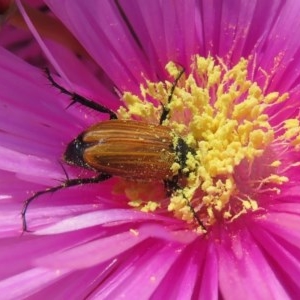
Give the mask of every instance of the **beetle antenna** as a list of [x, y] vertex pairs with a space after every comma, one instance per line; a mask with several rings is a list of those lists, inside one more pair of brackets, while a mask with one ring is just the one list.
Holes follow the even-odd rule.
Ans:
[[68, 179], [59, 185], [39, 191], [35, 193], [29, 198], [24, 202], [22, 212], [21, 210], [22, 224], [23, 232], [29, 232], [26, 219], [26, 213], [30, 204], [37, 198], [42, 195], [50, 193], [53, 193], [64, 188], [66, 188], [80, 185], [87, 184], [98, 183], [107, 180], [112, 177], [111, 175], [104, 173], [102, 173], [98, 175], [98, 176], [90, 178], [84, 178]]
[[68, 107], [72, 106], [76, 102], [81, 104], [82, 105], [90, 108], [99, 112], [109, 114], [111, 120], [112, 119], [117, 119], [117, 117], [116, 113], [104, 106], [94, 101], [88, 99], [76, 93], [72, 92], [69, 91], [55, 81], [52, 76], [48, 68], [45, 68], [45, 72], [48, 79], [52, 85], [56, 88], [60, 90], [60, 92], [69, 96], [70, 96], [73, 101], [71, 103]]
[[169, 96], [168, 95], [167, 105], [163, 105], [162, 103], [162, 115], [161, 115], [159, 124], [161, 125], [166, 119], [167, 118], [170, 111], [171, 110], [167, 107], [170, 102], [171, 102], [174, 92], [179, 80], [185, 71], [185, 70], [183, 67], [182, 69], [179, 73], [174, 82], [171, 88], [171, 90]]

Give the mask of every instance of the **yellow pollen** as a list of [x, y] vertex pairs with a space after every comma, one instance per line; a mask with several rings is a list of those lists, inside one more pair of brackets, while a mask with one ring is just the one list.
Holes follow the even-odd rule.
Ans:
[[273, 167], [279, 167], [281, 165], [281, 161], [277, 160], [271, 163], [272, 168]]
[[268, 182], [273, 183], [280, 185], [284, 183], [289, 181], [289, 179], [285, 176], [280, 176], [275, 174], [271, 174], [271, 175], [264, 179], [264, 182]]
[[141, 209], [141, 211], [148, 212], [153, 212], [158, 208], [160, 207], [160, 204], [156, 202], [152, 201], [148, 201]]
[[129, 203], [127, 204], [132, 207], [137, 208], [144, 212], [153, 212], [157, 210], [160, 206], [160, 203], [158, 203], [154, 201], [143, 201], [139, 199], [138, 199], [127, 202]]
[[[240, 217], [241, 215], [245, 214], [249, 211], [255, 211], [259, 209], [257, 201], [254, 200], [250, 198], [246, 200], [241, 200], [242, 205], [242, 209], [237, 213], [233, 216], [229, 216], [231, 217], [231, 222], [236, 219]], [[225, 219], [225, 216], [224, 217]]]
[[[177, 217], [191, 224], [199, 225], [195, 219], [195, 213], [206, 226], [212, 226], [221, 216], [224, 220], [231, 221], [246, 213], [255, 211], [259, 209], [259, 202], [253, 199], [254, 192], [262, 188], [264, 184], [280, 185], [288, 181], [287, 177], [277, 175], [276, 171], [281, 165], [281, 161], [274, 159], [264, 163], [267, 171], [260, 177], [255, 180], [249, 177], [253, 167], [259, 159], [263, 159], [270, 150], [275, 142], [283, 140], [300, 149], [300, 128], [298, 119], [286, 120], [281, 127], [282, 135], [275, 138], [277, 131], [271, 126], [266, 109], [288, 99], [288, 93], [282, 95], [275, 91], [265, 95], [263, 88], [251, 79], [251, 72], [247, 59], [241, 58], [237, 64], [230, 68], [220, 59], [215, 59], [210, 56], [206, 58], [194, 55], [190, 68], [186, 68], [184, 74], [179, 78], [177, 77], [183, 68], [170, 61], [165, 68], [173, 80], [158, 83], [147, 81], [141, 88], [141, 92], [139, 96], [126, 92], [123, 98], [125, 105], [119, 109], [118, 114], [119, 119], [133, 119], [158, 124], [164, 108], [169, 111], [168, 117], [163, 121], [162, 126], [168, 126], [173, 137], [173, 148], [177, 149], [178, 142], [181, 138], [190, 150], [186, 154], [184, 163], [179, 161], [180, 153], [176, 153], [178, 157], [170, 168], [174, 175], [178, 175], [180, 188], [174, 191], [167, 203], [160, 205], [163, 199], [144, 199], [136, 192], [140, 183], [136, 183], [126, 189], [130, 206], [137, 207], [143, 211], [151, 211], [165, 207]], [[269, 188], [277, 193], [279, 189], [273, 186]], [[175, 88], [172, 82], [178, 80]], [[173, 95], [169, 98], [173, 87]], [[248, 179], [238, 179], [244, 177]]]
[[283, 125], [284, 133], [280, 137], [281, 140], [288, 141], [294, 148], [295, 146], [295, 150], [299, 151], [300, 149], [300, 129], [299, 120], [297, 119], [288, 119], [287, 121], [286, 119]]

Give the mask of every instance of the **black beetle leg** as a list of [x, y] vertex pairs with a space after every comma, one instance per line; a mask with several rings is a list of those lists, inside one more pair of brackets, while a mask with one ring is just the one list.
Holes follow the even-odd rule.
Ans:
[[34, 193], [33, 196], [32, 196], [25, 201], [23, 207], [21, 214], [23, 226], [23, 231], [27, 231], [28, 232], [27, 228], [26, 215], [27, 210], [31, 202], [38, 197], [44, 194], [51, 193], [55, 192], [64, 188], [66, 188], [80, 185], [87, 184], [98, 183], [106, 180], [112, 177], [111, 175], [102, 173], [98, 175], [98, 176], [90, 178], [86, 178], [68, 179], [59, 185]]
[[112, 119], [117, 119], [117, 115], [113, 111], [102, 105], [98, 103], [88, 99], [76, 93], [72, 92], [69, 91], [62, 86], [57, 83], [53, 78], [48, 68], [46, 68], [45, 71], [48, 79], [54, 87], [60, 90], [60, 92], [70, 96], [72, 100], [72, 101], [68, 107], [72, 106], [75, 103], [79, 103], [84, 106], [88, 107], [99, 112], [109, 114], [111, 120]]
[[[179, 80], [183, 74], [185, 70], [184, 68], [183, 68], [178, 75], [173, 84], [171, 89], [170, 94], [168, 97], [167, 104], [169, 104], [171, 102], [174, 91], [177, 85]], [[162, 105], [162, 115], [161, 115], [159, 124], [161, 125], [167, 118], [169, 113], [169, 108], [165, 107], [167, 106]]]

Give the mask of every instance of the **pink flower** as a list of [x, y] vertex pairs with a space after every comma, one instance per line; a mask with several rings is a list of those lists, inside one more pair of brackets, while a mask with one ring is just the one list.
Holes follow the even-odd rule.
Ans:
[[[298, 37], [300, 4], [296, 1], [202, 1], [50, 1], [45, 1], [51, 11], [51, 20], [43, 30], [34, 17], [29, 18], [18, 0], [16, 4], [48, 61], [55, 81], [66, 88], [118, 112], [119, 119], [131, 119], [159, 124], [162, 104], [171, 112], [161, 125], [171, 129], [176, 139], [181, 138], [188, 149], [185, 159], [174, 158], [172, 172], [179, 175], [179, 187], [167, 198], [162, 182], [130, 181], [115, 177], [97, 184], [81, 185], [42, 195], [31, 203], [25, 215], [29, 232], [22, 232], [21, 213], [24, 201], [35, 193], [66, 181], [65, 169], [70, 178], [95, 177], [95, 172], [64, 163], [62, 157], [69, 142], [92, 125], [107, 119], [107, 115], [96, 112], [77, 103], [67, 108], [72, 100], [52, 86], [42, 70], [25, 62], [27, 52], [19, 49], [19, 57], [0, 47], [0, 197], [1, 201], [0, 230], [0, 290], [5, 299], [83, 299], [87, 298], [100, 299], [128, 298], [137, 299], [287, 299], [300, 297], [299, 226], [300, 222], [299, 157], [299, 84], [300, 66]], [[66, 28], [52, 31], [50, 26], [57, 26], [59, 19]], [[173, 86], [175, 92], [167, 103]], [[184, 75], [177, 77], [184, 67]], [[178, 78], [176, 88], [172, 83]]]

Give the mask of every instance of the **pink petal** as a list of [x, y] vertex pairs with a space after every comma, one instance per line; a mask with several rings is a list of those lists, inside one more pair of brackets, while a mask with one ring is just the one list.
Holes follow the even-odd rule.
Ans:
[[[0, 282], [0, 288], [2, 295], [5, 295], [5, 299], [24, 299], [31, 296], [37, 292], [52, 284], [53, 282], [58, 281], [67, 273], [67, 271], [55, 270], [48, 270], [40, 268], [35, 268], [18, 274]], [[30, 282], [30, 284], [27, 283]]]
[[[285, 290], [283, 284], [275, 274], [263, 252], [257, 245], [254, 239], [245, 230], [231, 238], [223, 239], [222, 243], [218, 248], [219, 255], [220, 279], [220, 287], [223, 297], [229, 299], [241, 299], [288, 299], [289, 296]], [[245, 291], [245, 287], [251, 287], [247, 290], [247, 294]]]

